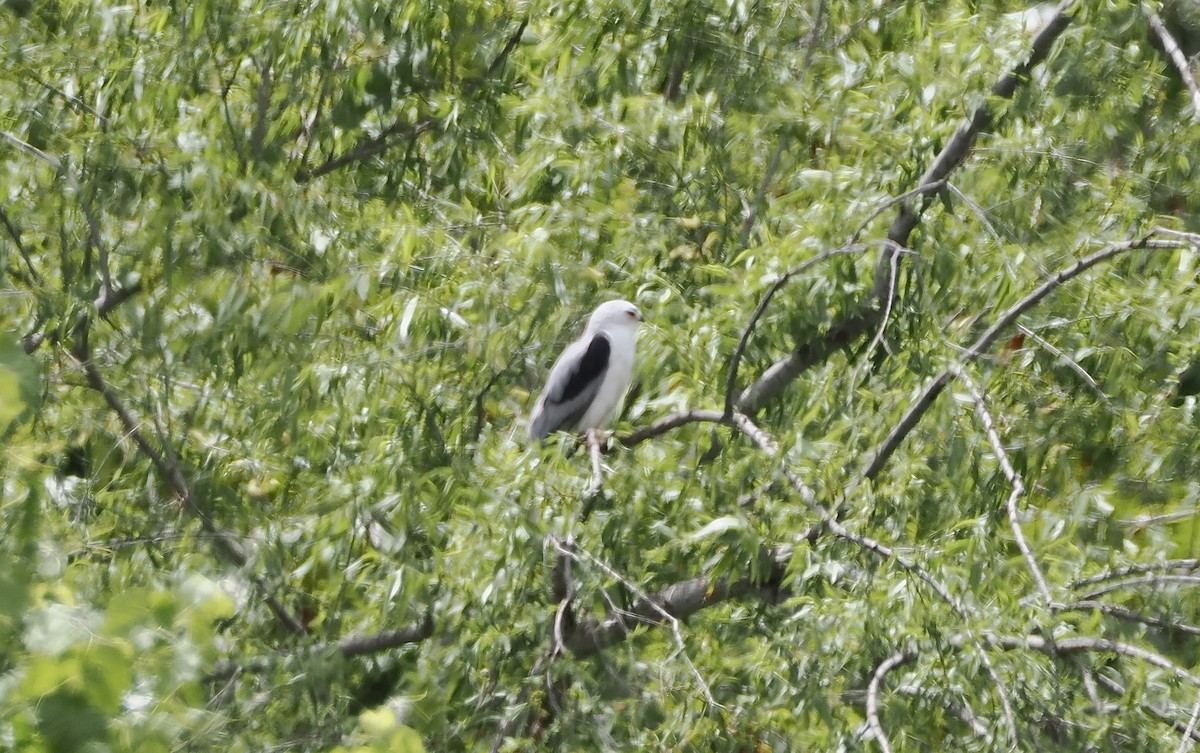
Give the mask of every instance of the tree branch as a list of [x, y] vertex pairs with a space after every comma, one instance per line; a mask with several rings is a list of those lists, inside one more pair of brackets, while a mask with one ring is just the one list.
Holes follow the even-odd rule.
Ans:
[[1107, 652], [1135, 659], [1170, 673], [1180, 680], [1196, 686], [1200, 687], [1200, 678], [1160, 654], [1129, 643], [1102, 638], [1083, 636], [1051, 640], [1039, 635], [1017, 636], [992, 635], [987, 638], [991, 644], [1006, 650], [1029, 649], [1053, 656], [1064, 656], [1076, 653]]
[[1081, 596], [1081, 600], [1088, 601], [1096, 599], [1100, 596], [1114, 591], [1133, 586], [1148, 585], [1154, 585], [1166, 583], [1177, 583], [1191, 585], [1200, 585], [1200, 575], [1162, 573], [1160, 574], [1144, 575], [1114, 582], [1109, 582], [1104, 585], [1092, 590]]
[[1062, 612], [1085, 612], [1096, 611], [1116, 618], [1139, 623], [1164, 630], [1177, 632], [1200, 637], [1200, 627], [1184, 623], [1175, 622], [1139, 613], [1121, 606], [1105, 602], [1093, 600], [1082, 600], [1068, 605], [1055, 605], [1055, 610]]
[[[787, 385], [807, 369], [825, 360], [830, 354], [854, 341], [877, 324], [880, 314], [878, 304], [887, 298], [891, 259], [885, 254], [876, 270], [875, 283], [871, 291], [853, 311], [826, 332], [798, 345], [793, 352], [767, 369], [739, 398], [736, 407], [745, 413], [754, 413], [780, 394]], [[918, 181], [918, 186], [927, 186], [945, 181], [952, 172], [962, 165], [979, 134], [991, 125], [994, 116], [987, 102], [979, 105], [959, 127]], [[1047, 58], [1054, 44], [1069, 25], [1071, 0], [1063, 0], [1047, 23], [1035, 36], [1025, 60], [999, 78], [990, 90], [995, 97], [1006, 99], [1011, 97], [1018, 85], [1032, 69]], [[916, 208], [908, 201], [901, 201], [900, 209], [886, 236], [897, 247], [904, 248], [930, 202], [930, 197], [926, 194]]]
[[781, 586], [787, 563], [792, 555], [792, 547], [780, 547], [772, 552], [770, 571], [763, 580], [755, 581], [748, 576], [731, 583], [726, 577], [715, 580], [702, 576], [679, 582], [651, 594], [641, 594], [627, 611], [611, 614], [602, 618], [588, 618], [568, 632], [564, 642], [568, 650], [580, 657], [590, 656], [626, 639], [637, 625], [661, 625], [681, 621], [701, 610], [729, 600], [753, 598], [773, 604], [788, 594]]
[[[1114, 244], [1079, 260], [1055, 274], [1010, 308], [969, 347], [965, 349], [959, 358], [961, 363], [981, 355], [1003, 331], [1007, 329], [1022, 315], [1063, 284], [1096, 265], [1131, 249], [1178, 249], [1193, 245], [1181, 240], [1154, 239], [1155, 230], [1139, 239]], [[941, 372], [910, 407], [882, 443], [872, 451], [862, 473], [863, 479], [874, 479], [900, 444], [951, 381], [955, 366]]]
[[1009, 522], [1014, 538], [1038, 589], [1047, 604], [1054, 600], [1039, 566], [1024, 536], [1016, 503], [1025, 493], [1026, 489], [1022, 478], [1015, 470], [1005, 450], [994, 421], [980, 392], [974, 382], [965, 371], [958, 370], [958, 376], [965, 382], [975, 402], [975, 408], [1001, 469], [1011, 488], [1011, 492], [1006, 501]]
[[1189, 62], [1176, 41], [1167, 29], [1159, 16], [1143, 2], [1142, 9], [1148, 20], [1151, 29], [1162, 44], [1169, 59], [1176, 69], [1191, 96], [1193, 112], [1193, 120], [1200, 120], [1200, 85], [1191, 69]]
[[434, 629], [434, 621], [431, 615], [427, 615], [419, 622], [403, 628], [384, 631], [376, 634], [352, 636], [336, 641], [318, 643], [310, 646], [293, 649], [282, 649], [273, 656], [259, 657], [243, 663], [228, 661], [217, 663], [205, 678], [210, 681], [221, 681], [240, 673], [267, 671], [276, 658], [301, 655], [315, 655], [335, 651], [347, 659], [379, 653], [408, 644], [420, 642], [432, 637]]
[[[159, 475], [179, 500], [182, 507], [199, 520], [205, 531], [211, 535], [215, 549], [236, 567], [244, 568], [250, 560], [233, 534], [218, 528], [196, 504], [191, 490], [179, 465], [169, 461], [167, 455], [151, 443], [142, 430], [139, 422], [107, 383], [92, 359], [87, 341], [88, 333], [86, 317], [78, 331], [73, 355], [83, 368], [89, 387], [98, 392], [117, 416], [126, 432], [143, 454], [149, 459]], [[280, 622], [292, 633], [302, 635], [307, 633], [307, 628], [277, 598], [270, 594], [262, 580], [249, 574], [252, 585]]]
[[[1137, 704], [1149, 714], [1165, 724], [1173, 727], [1181, 733], [1189, 736], [1196, 741], [1200, 741], [1200, 731], [1193, 729], [1189, 732], [1186, 731], [1186, 725], [1171, 715], [1169, 711], [1153, 703], [1142, 701]], [[1103, 674], [1095, 673], [1093, 678], [1107, 690], [1112, 693], [1122, 696], [1126, 695], [1126, 689], [1117, 682]]]
[[330, 158], [319, 166], [311, 170], [300, 169], [294, 177], [297, 182], [304, 183], [334, 171], [354, 162], [366, 159], [384, 152], [393, 145], [389, 142], [393, 136], [402, 135], [402, 138], [414, 138], [440, 125], [442, 121], [438, 119], [427, 119], [413, 124], [400, 117], [374, 138], [368, 139], [341, 155]]
[[721, 413], [716, 411], [696, 409], [674, 414], [624, 436], [616, 437], [617, 441], [627, 447], [632, 447], [685, 425], [698, 422], [721, 423], [729, 423], [728, 419]]
[[511, 53], [519, 43], [530, 20], [527, 14], [522, 19], [514, 33], [509, 37], [505, 45], [492, 61], [487, 70], [487, 75], [490, 76], [503, 65]]
[[265, 62], [257, 66], [260, 74], [260, 80], [257, 92], [257, 112], [251, 136], [251, 147], [253, 156], [256, 163], [261, 163], [263, 158], [267, 125], [267, 119], [272, 90], [272, 61], [269, 57]]
[[866, 709], [867, 723], [876, 741], [884, 753], [892, 753], [891, 747], [886, 734], [878, 717], [878, 696], [879, 686], [887, 673], [899, 666], [913, 660], [916, 656], [916, 651], [905, 649], [890, 656], [881, 662], [874, 670], [868, 686], [866, 700]]
[[1171, 570], [1182, 570], [1190, 572], [1200, 568], [1200, 559], [1178, 559], [1159, 562], [1135, 564], [1125, 567], [1100, 573], [1073, 581], [1069, 587], [1073, 589], [1077, 589], [1086, 586], [1149, 572], [1159, 572]]

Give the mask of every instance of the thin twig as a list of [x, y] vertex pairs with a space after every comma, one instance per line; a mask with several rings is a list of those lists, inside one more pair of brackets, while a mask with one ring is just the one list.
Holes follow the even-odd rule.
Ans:
[[40, 282], [41, 278], [37, 270], [32, 263], [31, 257], [21, 238], [21, 232], [12, 221], [8, 214], [2, 206], [0, 206], [0, 224], [3, 224], [7, 232], [11, 238], [19, 253], [25, 263], [31, 277], [34, 282]]
[[31, 73], [25, 71], [25, 75], [43, 87], [62, 98], [72, 106], [89, 114], [95, 117], [99, 123], [102, 131], [107, 131], [110, 125], [109, 119], [105, 116], [78, 98], [50, 84]]
[[26, 142], [15, 135], [7, 131], [0, 131], [0, 135], [6, 138], [19, 148], [35, 157], [44, 161], [51, 165], [57, 170], [61, 168], [61, 160]]
[[1037, 587], [1047, 604], [1053, 601], [1052, 595], [1042, 572], [1026, 540], [1021, 526], [1017, 502], [1024, 495], [1026, 490], [1022, 477], [1015, 471], [1001, 440], [993, 418], [988, 410], [983, 396], [967, 372], [957, 368], [957, 375], [963, 381], [974, 400], [976, 413], [984, 429], [1001, 469], [1011, 488], [1006, 504], [1010, 526], [1019, 550], [1024, 558]]
[[809, 268], [833, 256], [860, 252], [873, 246], [869, 244], [851, 244], [823, 252], [792, 267], [774, 281], [761, 298], [745, 327], [733, 352], [727, 372], [725, 390], [725, 416], [731, 415], [736, 405], [741, 405], [746, 399], [745, 393], [740, 397], [735, 396], [737, 378], [740, 364], [750, 337], [772, 299], [792, 278]]
[[[818, 502], [815, 492], [793, 471], [784, 464], [783, 473], [804, 500], [821, 516], [821, 525], [826, 526], [835, 535], [897, 565], [926, 583], [949, 605], [965, 624], [970, 622], [967, 610], [960, 600], [953, 595], [945, 585], [926, 569], [897, 555], [893, 549], [869, 537], [850, 531], [824, 506]], [[1019, 742], [1016, 720], [1007, 689], [986, 652], [980, 651], [980, 657], [995, 687], [1003, 708], [1010, 738], [1014, 746]], [[778, 446], [768, 433], [755, 425], [749, 417], [742, 414], [734, 414], [734, 423], [771, 458], [778, 455]], [[809, 532], [817, 531], [818, 527], [814, 526]]]
[[1086, 586], [1150, 572], [1159, 572], [1171, 570], [1178, 570], [1193, 571], [1200, 568], [1200, 559], [1178, 559], [1159, 562], [1135, 564], [1125, 567], [1100, 573], [1073, 581], [1069, 587], [1073, 589], [1077, 589]]
[[867, 722], [876, 741], [884, 753], [892, 753], [891, 747], [878, 715], [878, 696], [879, 686], [886, 674], [897, 667], [914, 659], [917, 654], [907, 648], [888, 657], [875, 668], [868, 686], [866, 700], [866, 710]]
[[375, 137], [366, 140], [339, 156], [331, 157], [319, 166], [311, 170], [301, 170], [296, 173], [295, 180], [302, 183], [315, 179], [347, 165], [382, 153], [391, 147], [390, 139], [394, 136], [402, 134], [406, 138], [414, 138], [439, 126], [443, 122], [438, 119], [426, 119], [413, 124], [403, 118], [399, 118]]
[[1158, 38], [1171, 61], [1191, 95], [1193, 111], [1192, 115], [1194, 120], [1200, 120], [1200, 87], [1192, 70], [1188, 60], [1176, 41], [1167, 29], [1159, 16], [1143, 2], [1142, 9], [1149, 22], [1151, 29]]
[[1200, 575], [1161, 573], [1160, 574], [1146, 575], [1108, 583], [1098, 588], [1092, 590], [1081, 596], [1081, 600], [1088, 601], [1093, 600], [1102, 595], [1125, 588], [1136, 586], [1170, 583], [1193, 585], [1200, 585]]
[[[105, 380], [90, 355], [87, 344], [87, 327], [84, 319], [84, 325], [77, 334], [78, 339], [74, 354], [83, 369], [89, 386], [101, 395], [139, 449], [151, 462], [160, 476], [179, 500], [182, 507], [199, 519], [203, 528], [211, 535], [215, 548], [236, 567], [244, 568], [250, 560], [233, 534], [219, 529], [198, 505], [179, 465], [168, 462], [166, 455], [152, 444], [141, 429], [141, 425]], [[274, 596], [270, 594], [262, 580], [255, 576], [248, 576], [255, 589], [280, 622], [294, 634], [305, 635], [308, 631], [304, 624]]]
[[487, 75], [490, 76], [503, 65], [511, 53], [519, 43], [530, 20], [529, 16], [525, 14], [514, 33], [510, 35], [505, 45], [492, 61], [487, 70]]
[[1200, 636], [1200, 626], [1166, 620], [1160, 618], [1142, 614], [1122, 606], [1105, 602], [1093, 600], [1083, 600], [1067, 605], [1054, 605], [1055, 610], [1063, 612], [1084, 612], [1097, 611], [1103, 614], [1169, 631], [1173, 631], [1190, 635]]
[[[1186, 725], [1181, 721], [1175, 718], [1167, 709], [1140, 698], [1139, 706], [1153, 717], [1182, 733], [1186, 732]], [[1126, 689], [1115, 680], [1103, 674], [1095, 673], [1093, 678], [1109, 692], [1122, 696], [1126, 695]], [[1190, 733], [1190, 737], [1195, 741], [1200, 741], [1200, 731], [1193, 729]]]
[[598, 569], [621, 583], [642, 602], [648, 604], [653, 611], [670, 626], [676, 644], [677, 654], [681, 656], [697, 682], [706, 702], [711, 709], [720, 707], [712, 694], [709, 684], [701, 674], [687, 653], [683, 635], [681, 621], [667, 609], [663, 608], [639, 587], [608, 564], [584, 550], [568, 550], [556, 544], [560, 553], [582, 563], [581, 556]]
[[769, 160], [768, 165], [753, 200], [746, 209], [744, 215], [744, 220], [739, 233], [739, 244], [743, 249], [748, 245], [749, 237], [768, 189], [780, 164], [781, 158], [787, 146], [789, 134], [785, 127], [780, 134], [779, 139]]
[[267, 125], [267, 120], [272, 91], [272, 59], [267, 58], [265, 62], [257, 65], [260, 75], [260, 80], [257, 92], [257, 111], [251, 137], [251, 147], [253, 156], [256, 163], [261, 163], [263, 158]]
[[[588, 618], [567, 633], [566, 647], [578, 658], [593, 655], [628, 638], [636, 625], [663, 625], [662, 612], [667, 612], [677, 620], [681, 621], [702, 610], [729, 601], [746, 598], [753, 598], [772, 604], [789, 594], [781, 584], [794, 550], [789, 546], [780, 546], [770, 553], [771, 571], [761, 579], [753, 580], [747, 576], [733, 582], [726, 578], [712, 579], [704, 575], [677, 582], [637, 599], [628, 609], [620, 610], [610, 603], [611, 613], [603, 618]], [[798, 539], [811, 539], [816, 533], [814, 526]]]
[[1191, 748], [1192, 736], [1195, 730], [1198, 717], [1200, 717], [1200, 696], [1198, 696], [1193, 708], [1189, 721], [1183, 733], [1183, 736], [1177, 749], [1176, 753], [1185, 753]]
[[1096, 394], [1109, 409], [1114, 409], [1112, 402], [1098, 383], [1083, 367], [1065, 353], [1043, 338], [1031, 329], [1021, 324], [1017, 324], [1017, 329], [1040, 346], [1067, 364]]

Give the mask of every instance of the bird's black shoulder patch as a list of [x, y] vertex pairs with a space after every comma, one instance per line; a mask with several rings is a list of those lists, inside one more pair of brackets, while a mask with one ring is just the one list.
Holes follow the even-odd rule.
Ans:
[[563, 390], [561, 401], [566, 402], [571, 400], [580, 395], [588, 386], [601, 377], [608, 366], [611, 346], [607, 337], [602, 331], [594, 336], [579, 361], [577, 367], [570, 376]]

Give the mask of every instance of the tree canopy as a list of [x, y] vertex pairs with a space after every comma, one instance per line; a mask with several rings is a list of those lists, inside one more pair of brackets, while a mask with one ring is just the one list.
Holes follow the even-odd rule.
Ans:
[[[1200, 133], [1200, 5], [1192, 1], [1087, 3], [643, 0], [436, 3], [104, 2], [0, 1], [0, 314], [0, 749], [40, 751], [809, 750], [1185, 750], [1200, 738]], [[645, 314], [634, 387], [607, 448], [560, 435], [543, 446], [527, 442], [523, 426], [551, 362], [596, 304], [620, 296]]]

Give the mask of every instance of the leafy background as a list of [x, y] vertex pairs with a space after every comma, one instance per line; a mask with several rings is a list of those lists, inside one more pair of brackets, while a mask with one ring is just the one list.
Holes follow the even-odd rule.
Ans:
[[[1169, 3], [849, 2], [301, 3], [8, 2], [1, 9], [0, 311], [9, 335], [0, 345], [0, 747], [24, 751], [597, 749], [1180, 750], [1198, 739], [1197, 386], [1200, 340], [1196, 206], [1200, 5]], [[601, 300], [634, 299], [645, 312], [637, 379], [595, 493], [587, 456], [568, 438], [530, 447], [522, 425], [552, 359]], [[1055, 288], [977, 350], [969, 346], [1039, 284]], [[1125, 242], [1135, 246], [1070, 279], [1053, 277], [1087, 254]], [[996, 80], [1028, 59], [1011, 98], [990, 93]], [[957, 130], [973, 148], [951, 154]], [[904, 412], [928, 404], [906, 429]]]

